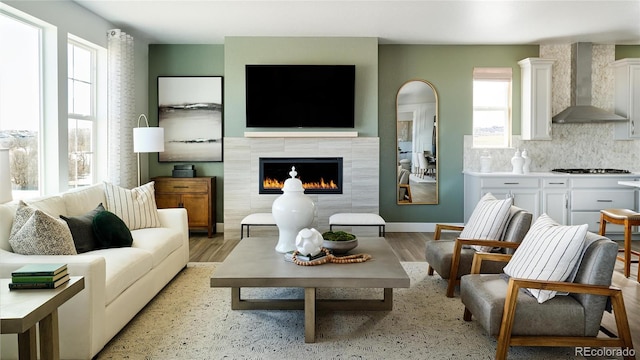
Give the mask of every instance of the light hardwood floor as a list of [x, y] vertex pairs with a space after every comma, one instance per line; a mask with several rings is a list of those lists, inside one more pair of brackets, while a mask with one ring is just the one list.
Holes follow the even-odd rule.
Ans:
[[[627, 279], [623, 275], [623, 263], [618, 260], [613, 277], [613, 285], [622, 289], [633, 340], [636, 352], [640, 352], [640, 284], [636, 281], [638, 272], [638, 264], [632, 264], [631, 277]], [[222, 262], [240, 240], [224, 240], [223, 234], [215, 234], [212, 239], [203, 234], [192, 233], [190, 237], [190, 262]], [[426, 241], [432, 238], [433, 233], [387, 233], [385, 237], [398, 257], [402, 261], [425, 261], [425, 255], [424, 250]], [[615, 329], [615, 323], [612, 314], [605, 313], [603, 324], [609, 329]], [[640, 252], [640, 242], [634, 241], [632, 247]], [[443, 233], [442, 239], [455, 235]]]

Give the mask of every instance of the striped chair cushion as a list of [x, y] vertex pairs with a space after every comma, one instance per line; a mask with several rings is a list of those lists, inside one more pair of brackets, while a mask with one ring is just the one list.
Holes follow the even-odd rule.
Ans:
[[[476, 206], [468, 222], [458, 238], [469, 239], [501, 240], [503, 234], [508, 220], [513, 199], [509, 198], [501, 200], [496, 199], [491, 193], [487, 193], [479, 202]], [[490, 252], [493, 248], [485, 246], [473, 245], [471, 247], [478, 251]]]
[[106, 209], [121, 218], [130, 230], [145, 228], [159, 227], [160, 223], [155, 198], [154, 182], [150, 182], [139, 187], [129, 190], [107, 182], [105, 182]]
[[[546, 214], [542, 214], [535, 222], [504, 269], [504, 273], [511, 277], [537, 280], [566, 281], [572, 276], [576, 265], [581, 257], [588, 226], [587, 224], [570, 226], [563, 226], [558, 224]], [[541, 304], [557, 295], [555, 291], [545, 290], [530, 289], [528, 290]]]

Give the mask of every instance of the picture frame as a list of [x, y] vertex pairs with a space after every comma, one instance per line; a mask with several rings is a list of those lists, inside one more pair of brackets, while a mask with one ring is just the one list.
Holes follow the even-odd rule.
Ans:
[[157, 82], [158, 96], [158, 126], [165, 129], [165, 151], [157, 153], [159, 162], [221, 162], [223, 158], [223, 76], [158, 76]]

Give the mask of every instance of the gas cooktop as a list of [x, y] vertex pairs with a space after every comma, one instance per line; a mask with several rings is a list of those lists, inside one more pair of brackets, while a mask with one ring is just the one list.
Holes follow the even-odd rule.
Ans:
[[559, 173], [580, 174], [630, 174], [630, 171], [626, 170], [617, 169], [597, 168], [583, 168], [585, 169], [577, 168], [571, 168], [567, 169], [554, 169], [550, 171]]

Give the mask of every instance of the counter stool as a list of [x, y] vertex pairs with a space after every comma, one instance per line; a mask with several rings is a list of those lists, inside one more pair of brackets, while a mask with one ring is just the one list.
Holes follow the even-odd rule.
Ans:
[[[631, 254], [640, 257], [640, 252], [631, 249], [631, 226], [640, 226], [640, 213], [627, 209], [606, 209], [601, 210], [600, 225], [600, 235], [605, 236], [606, 226], [606, 222], [624, 226], [624, 249], [619, 249], [618, 252], [624, 252], [624, 257], [617, 256], [617, 259], [624, 262], [624, 273], [625, 277], [630, 277], [630, 263], [638, 263], [638, 260], [631, 260]], [[638, 272], [638, 280], [640, 283], [640, 269]]]
[[241, 239], [243, 239], [244, 233], [244, 228], [246, 227], [247, 238], [250, 234], [250, 226], [277, 226], [277, 225], [273, 217], [272, 213], [255, 213], [246, 216], [242, 219], [241, 224]]

